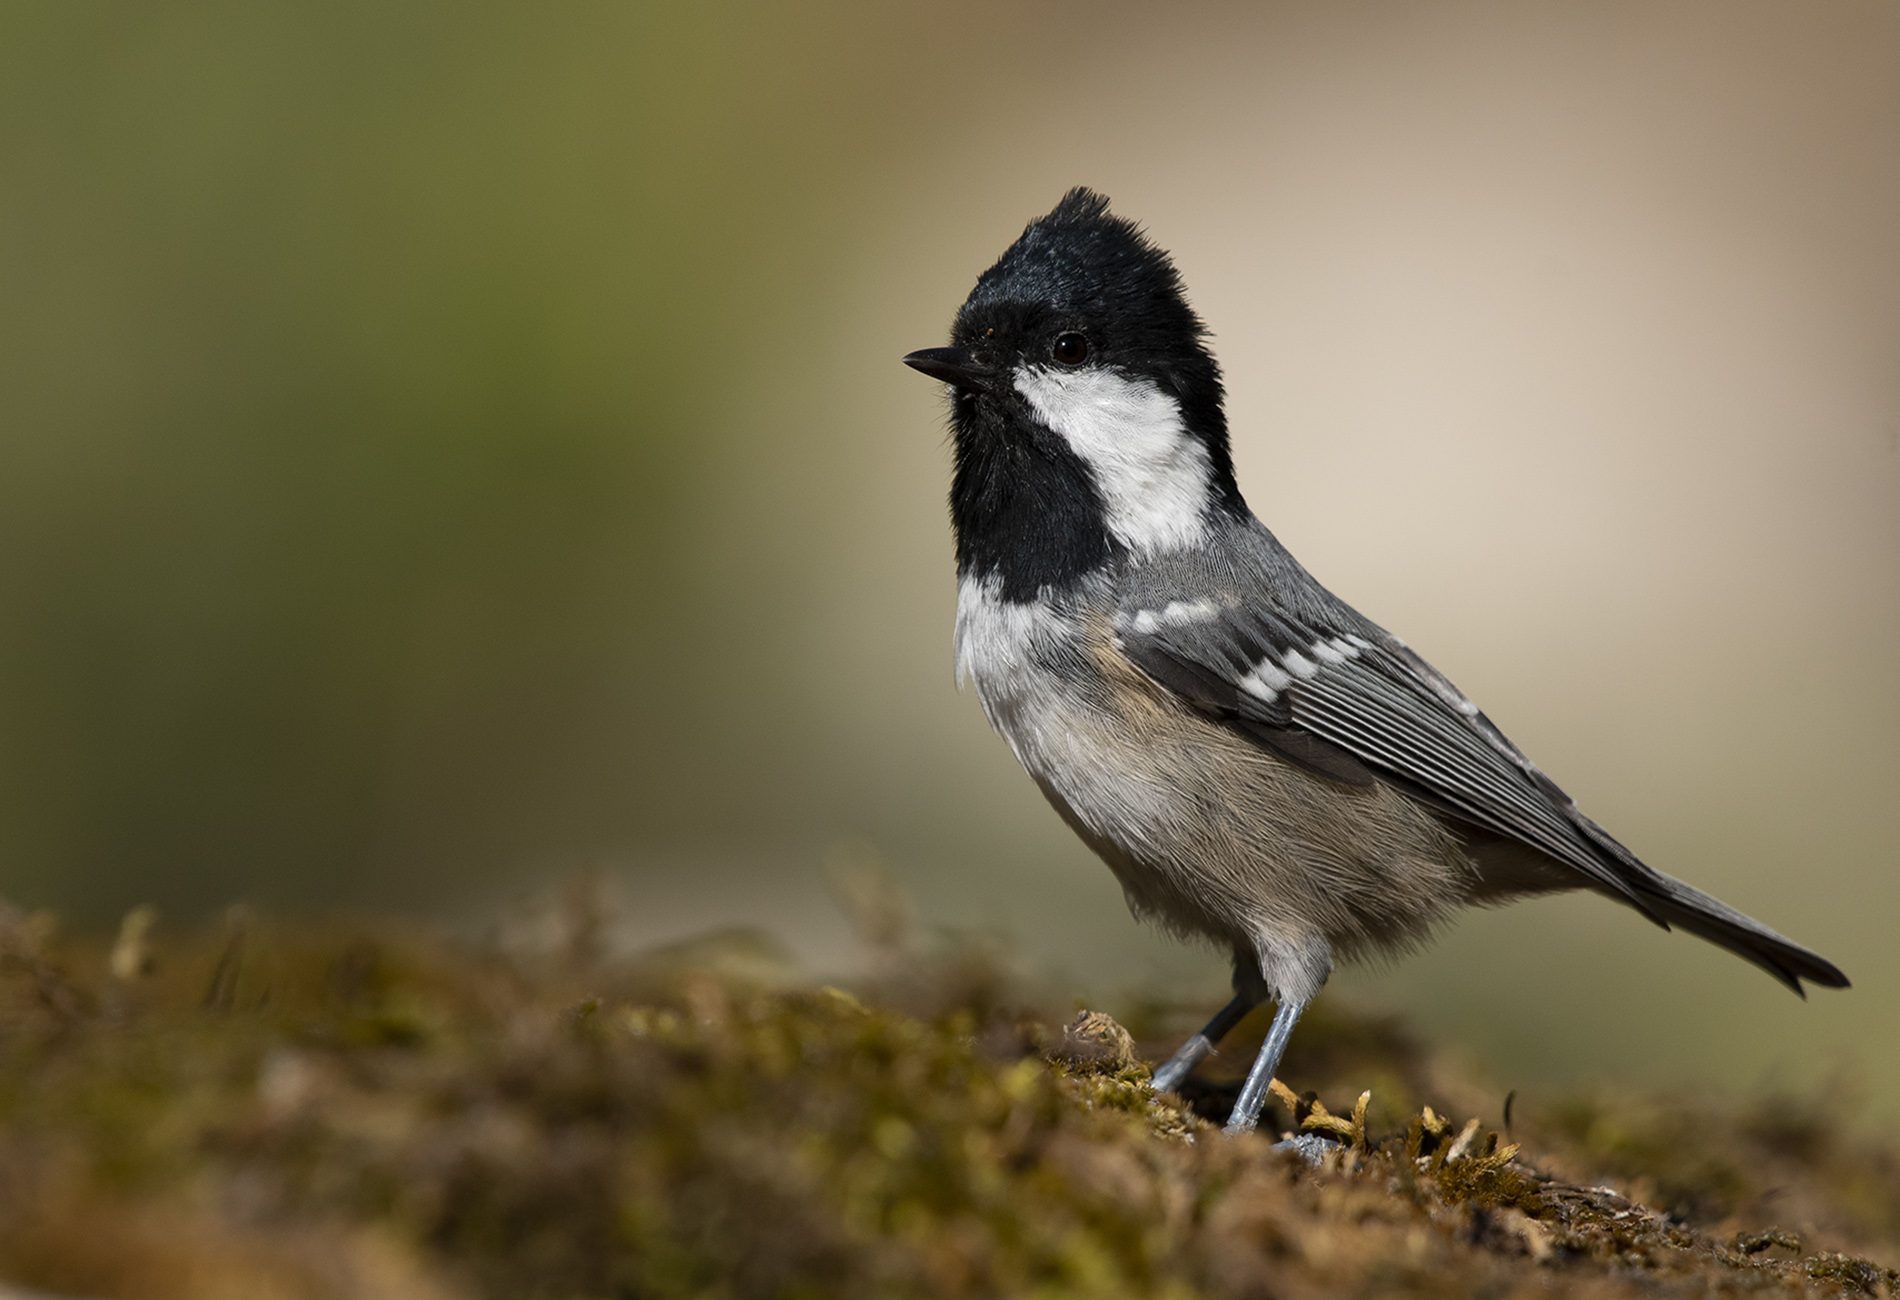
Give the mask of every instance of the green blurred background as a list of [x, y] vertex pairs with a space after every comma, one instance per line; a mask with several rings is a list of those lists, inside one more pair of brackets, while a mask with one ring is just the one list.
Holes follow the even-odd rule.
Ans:
[[1551, 900], [1469, 918], [1427, 955], [1337, 981], [1527, 1087], [1606, 1078], [1744, 1088], [1844, 1074], [1899, 1115], [1900, 570], [1900, 11], [1885, 3], [1308, 3], [1149, 9], [1095, 5], [216, 4], [57, 2], [0, 8], [0, 895], [99, 924], [144, 901], [183, 923], [241, 897], [284, 914], [386, 909], [466, 919], [583, 871], [618, 880], [627, 943], [720, 924], [765, 924], [819, 970], [855, 960], [820, 867], [828, 852], [879, 853], [929, 921], [996, 931], [1080, 991], [1159, 987], [1216, 999], [1222, 960], [1144, 933], [951, 682], [947, 461], [940, 396], [896, 358], [939, 341], [974, 275], [1070, 184], [1097, 186], [1175, 251], [1228, 369], [1242, 483], [1256, 509], [1329, 585], [1417, 645], [1639, 853], [1825, 952], [1858, 986], [1802, 1005], [1734, 959], [1591, 900]]

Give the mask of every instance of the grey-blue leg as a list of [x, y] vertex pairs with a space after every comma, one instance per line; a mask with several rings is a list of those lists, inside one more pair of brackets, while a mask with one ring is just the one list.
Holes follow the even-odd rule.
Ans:
[[1295, 1000], [1282, 997], [1265, 1040], [1253, 1064], [1225, 1129], [1228, 1136], [1252, 1131], [1256, 1126], [1270, 1086], [1292, 1031], [1310, 1000]]
[[1200, 1032], [1192, 1037], [1162, 1066], [1153, 1074], [1152, 1085], [1156, 1091], [1175, 1091], [1198, 1063], [1213, 1051], [1215, 1045], [1243, 1019], [1258, 1003], [1259, 999], [1238, 994], [1219, 1011]]

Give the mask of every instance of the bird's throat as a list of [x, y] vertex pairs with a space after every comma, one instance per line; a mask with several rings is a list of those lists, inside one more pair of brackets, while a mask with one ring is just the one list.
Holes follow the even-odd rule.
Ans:
[[1104, 501], [1086, 464], [1057, 435], [973, 403], [973, 409], [958, 412], [954, 471], [950, 502], [960, 575], [998, 580], [1003, 598], [1027, 602], [1046, 589], [1062, 590], [1111, 562], [1123, 549], [1108, 527]]

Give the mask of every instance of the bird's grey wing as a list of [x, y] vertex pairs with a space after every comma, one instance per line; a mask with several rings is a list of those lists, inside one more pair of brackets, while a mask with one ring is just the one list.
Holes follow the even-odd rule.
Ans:
[[1306, 601], [1296, 615], [1265, 596], [1250, 602], [1212, 588], [1207, 596], [1150, 607], [1132, 597], [1114, 614], [1116, 633], [1125, 655], [1158, 683], [1297, 764], [1355, 785], [1379, 779], [1467, 823], [1532, 846], [1666, 928], [1676, 924], [1753, 962], [1801, 995], [1803, 979], [1828, 987], [1847, 987], [1847, 977], [1825, 959], [1700, 891], [1647, 866], [1585, 814], [1437, 670], [1397, 639], [1342, 607], [1329, 614], [1322, 602]]
[[1115, 612], [1116, 633], [1128, 658], [1160, 684], [1290, 760], [1355, 785], [1383, 779], [1469, 823], [1527, 844], [1582, 873], [1589, 881], [1660, 921], [1634, 877], [1661, 879], [1588, 818], [1445, 678], [1397, 639], [1327, 621], [1212, 595], [1202, 599], [1171, 602], [1158, 609], [1129, 604]]

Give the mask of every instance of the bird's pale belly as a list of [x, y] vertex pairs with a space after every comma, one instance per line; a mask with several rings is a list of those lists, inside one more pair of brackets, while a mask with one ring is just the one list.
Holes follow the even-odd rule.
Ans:
[[1324, 980], [1328, 949], [1351, 952], [1404, 946], [1471, 893], [1471, 867], [1456, 837], [1435, 816], [1383, 785], [1351, 790], [1289, 765], [1235, 731], [1192, 711], [1150, 681], [1119, 652], [1107, 625], [1018, 606], [997, 611], [991, 601], [965, 599], [959, 610], [959, 669], [973, 682], [991, 722], [1066, 821], [1116, 872], [1132, 909], [1174, 931], [1259, 951], [1277, 989], [1300, 997], [1300, 984]]

